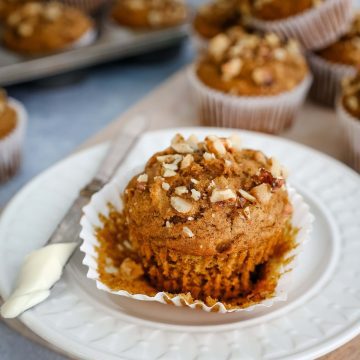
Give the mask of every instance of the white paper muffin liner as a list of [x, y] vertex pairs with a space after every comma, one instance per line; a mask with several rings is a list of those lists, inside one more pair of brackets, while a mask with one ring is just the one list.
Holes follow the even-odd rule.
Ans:
[[351, 76], [356, 73], [356, 67], [349, 65], [332, 63], [315, 54], [309, 53], [308, 56], [309, 64], [314, 77], [314, 80], [310, 90], [310, 95], [311, 99], [323, 105], [334, 107], [340, 89], [341, 81], [344, 77]]
[[8, 100], [9, 106], [15, 110], [17, 115], [17, 120], [16, 127], [7, 135], [3, 138], [0, 138], [0, 182], [3, 182], [9, 179], [16, 172], [20, 165], [21, 161], [21, 157], [23, 144], [27, 123], [27, 114], [25, 109], [21, 103], [15, 99], [9, 98]]
[[256, 131], [260, 131], [268, 133], [277, 134], [292, 126], [298, 112], [304, 102], [312, 81], [312, 77], [309, 73], [304, 80], [292, 90], [277, 95], [261, 96], [239, 96], [227, 94], [211, 88], [202, 83], [198, 78], [196, 74], [196, 65], [191, 65], [187, 71], [189, 83], [194, 93], [193, 99], [197, 104], [198, 111], [202, 122], [207, 125], [221, 127], [241, 128]]
[[192, 308], [200, 308], [207, 312], [216, 312], [223, 313], [244, 311], [248, 312], [260, 307], [270, 307], [275, 303], [281, 301], [286, 301], [288, 292], [291, 288], [292, 280], [292, 269], [296, 266], [298, 255], [302, 250], [304, 245], [308, 239], [312, 228], [313, 216], [310, 212], [309, 207], [301, 196], [294, 189], [289, 188], [289, 197], [294, 209], [292, 221], [292, 225], [300, 229], [297, 235], [296, 240], [298, 246], [286, 255], [286, 259], [292, 259], [280, 269], [282, 275], [279, 280], [273, 297], [260, 302], [246, 308], [233, 309], [227, 310], [224, 304], [219, 302], [210, 307], [201, 301], [197, 300], [193, 303], [189, 303], [186, 299], [184, 294], [180, 294], [170, 299], [165, 292], [159, 292], [154, 296], [150, 296], [143, 294], [131, 294], [125, 290], [115, 291], [111, 290], [108, 286], [101, 282], [97, 267], [97, 259], [98, 255], [96, 249], [99, 244], [95, 234], [97, 228], [103, 226], [99, 218], [100, 213], [106, 217], [109, 213], [109, 204], [111, 204], [119, 211], [123, 211], [123, 204], [120, 195], [133, 175], [139, 172], [122, 170], [118, 174], [117, 178], [108, 184], [100, 191], [93, 195], [89, 204], [83, 209], [84, 215], [81, 220], [81, 229], [80, 237], [84, 240], [80, 248], [85, 255], [83, 262], [88, 268], [87, 277], [96, 281], [97, 288], [115, 295], [120, 295], [129, 298], [146, 301], [154, 301], [166, 304], [171, 303], [176, 306], [184, 306]]
[[72, 44], [70, 46], [71, 49], [75, 49], [87, 46], [91, 44], [95, 41], [97, 37], [97, 33], [96, 29], [92, 28], [87, 31], [77, 40]]
[[338, 119], [340, 123], [344, 130], [347, 146], [347, 161], [356, 171], [360, 172], [360, 120], [351, 115], [344, 107], [341, 101], [342, 100], [338, 100], [336, 106], [337, 113]]
[[255, 18], [250, 19], [251, 25], [259, 30], [274, 32], [283, 37], [297, 39], [303, 45], [305, 49], [312, 50], [316, 50], [331, 44], [347, 31], [349, 27], [353, 13], [352, 4], [352, 0], [326, 0], [318, 7], [307, 10], [300, 14], [281, 20], [268, 21]]

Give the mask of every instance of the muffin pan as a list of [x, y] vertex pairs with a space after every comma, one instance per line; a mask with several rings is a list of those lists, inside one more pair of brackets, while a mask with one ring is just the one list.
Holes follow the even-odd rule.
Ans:
[[188, 28], [188, 24], [160, 30], [144, 31], [134, 31], [114, 24], [103, 14], [96, 17], [97, 36], [94, 43], [87, 46], [40, 57], [25, 57], [10, 51], [3, 47], [0, 47], [0, 86], [4, 86], [31, 80], [47, 77], [101, 63], [130, 56], [137, 55], [153, 50], [159, 49], [173, 44], [179, 42], [187, 36]]

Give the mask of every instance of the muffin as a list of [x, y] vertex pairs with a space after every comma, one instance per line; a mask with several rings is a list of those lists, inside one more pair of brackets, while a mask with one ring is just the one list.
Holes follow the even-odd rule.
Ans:
[[343, 79], [342, 84], [341, 95], [337, 103], [337, 114], [340, 122], [344, 130], [348, 147], [347, 155], [347, 159], [352, 167], [360, 173], [360, 73], [358, 72], [354, 76]]
[[316, 52], [309, 54], [309, 63], [314, 76], [314, 82], [310, 91], [311, 98], [316, 101], [324, 105], [330, 106], [334, 106], [337, 95], [340, 89], [341, 81], [344, 77], [356, 74], [356, 70], [360, 65], [360, 13], [356, 12], [351, 27], [348, 32], [331, 45]]
[[152, 156], [147, 163], [144, 172], [134, 177], [125, 189], [124, 197], [125, 215], [128, 225], [128, 234], [131, 247], [139, 254], [144, 271], [152, 285], [158, 290], [173, 293], [190, 293], [193, 298], [205, 301], [207, 297], [224, 301], [249, 295], [258, 284], [257, 279], [262, 267], [273, 256], [287, 247], [287, 241], [284, 235], [291, 218], [292, 210], [285, 185], [285, 171], [275, 158], [268, 159], [261, 151], [241, 149], [238, 138], [227, 139], [209, 136], [202, 143], [192, 136], [187, 142], [181, 135], [176, 135], [170, 147]]
[[189, 70], [189, 80], [195, 94], [194, 98], [197, 103], [201, 119], [205, 124], [229, 127], [235, 127], [272, 133], [278, 133], [289, 127], [293, 122], [298, 109], [302, 105], [311, 81], [311, 77], [306, 62], [297, 43], [293, 40], [282, 41], [278, 36], [273, 33], [260, 34], [254, 33], [247, 33], [236, 27], [211, 39], [206, 53]]
[[21, 104], [14, 100], [13, 99], [9, 100], [4, 90], [0, 89], [0, 182], [3, 182], [7, 180], [16, 173], [20, 165], [21, 159], [21, 151], [27, 119], [25, 111]]
[[274, 32], [281, 36], [296, 39], [307, 49], [314, 50], [324, 47], [330, 44], [347, 31], [352, 15], [352, 4], [351, 0], [299, 0], [295, 1], [291, 0], [255, 0], [251, 2], [251, 25], [260, 30]]
[[94, 25], [92, 20], [77, 9], [66, 6], [56, 2], [44, 3], [37, 3], [36, 2], [26, 4], [8, 16], [3, 35], [3, 43], [7, 48], [19, 53], [26, 55], [42, 55], [62, 51], [66, 49], [87, 45], [93, 41], [95, 37]]
[[135, 29], [150, 29], [165, 28], [179, 25], [185, 22], [187, 15], [187, 9], [184, 0], [117, 0], [113, 6], [111, 13], [112, 19], [119, 25]]

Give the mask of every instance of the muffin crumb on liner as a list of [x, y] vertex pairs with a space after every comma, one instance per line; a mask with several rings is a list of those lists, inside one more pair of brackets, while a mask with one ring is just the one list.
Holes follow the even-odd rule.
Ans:
[[[146, 282], [142, 282], [144, 291], [139, 291], [133, 281], [126, 283], [126, 289], [112, 289], [106, 284], [101, 281], [101, 277], [98, 271], [99, 251], [98, 253], [99, 242], [96, 232], [102, 227], [105, 220], [110, 214], [112, 209], [118, 212], [124, 210], [120, 194], [126, 184], [125, 177], [121, 178], [119, 173], [118, 178], [107, 185], [98, 193], [93, 196], [89, 205], [84, 208], [84, 215], [81, 221], [82, 229], [80, 236], [83, 240], [81, 249], [85, 254], [83, 262], [89, 268], [87, 276], [95, 280], [98, 288], [112, 294], [145, 301], [156, 301], [162, 303], [201, 309], [207, 312], [216, 312], [223, 313], [239, 311], [250, 311], [259, 307], [270, 307], [276, 302], [286, 300], [291, 284], [292, 269], [296, 266], [297, 256], [301, 251], [309, 235], [313, 218], [309, 211], [308, 205], [304, 202], [302, 197], [293, 190], [289, 188], [289, 196], [294, 209], [292, 226], [299, 229], [296, 238], [296, 246], [286, 254], [286, 258], [278, 271], [282, 274], [277, 284], [275, 291], [272, 296], [261, 301], [249, 302], [242, 307], [233, 306], [208, 298], [204, 301], [194, 300], [190, 294], [171, 294], [164, 292], [158, 292]], [[124, 253], [127, 254], [125, 267], [121, 270], [110, 261], [103, 258], [101, 261], [106, 262], [108, 272], [119, 271], [124, 271], [130, 274], [134, 271], [140, 275], [142, 270], [136, 265], [136, 260], [131, 254], [131, 246], [129, 242], [125, 241], [122, 246]], [[122, 261], [120, 268], [124, 266]]]

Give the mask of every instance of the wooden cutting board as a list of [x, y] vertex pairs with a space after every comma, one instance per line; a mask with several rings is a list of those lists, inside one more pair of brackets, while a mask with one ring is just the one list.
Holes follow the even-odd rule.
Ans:
[[[195, 108], [191, 105], [191, 101], [187, 85], [185, 72], [181, 70], [125, 113], [120, 116], [104, 129], [81, 145], [76, 151], [82, 150], [99, 143], [110, 140], [114, 133], [118, 132], [126, 121], [139, 114], [145, 114], [151, 121], [151, 130], [163, 128], [195, 126], [200, 125], [197, 117]], [[298, 116], [298, 120], [294, 127], [283, 135], [283, 137], [299, 142], [328, 154], [340, 160], [344, 160], [346, 152], [346, 147], [343, 140], [342, 132], [338, 125], [335, 112], [329, 109], [307, 102]], [[320, 359], [326, 360], [360, 360], [360, 335], [347, 344]], [[46, 342], [27, 328], [18, 320], [5, 321], [11, 327], [28, 338], [61, 354], [70, 358], [70, 356], [63, 351]]]

